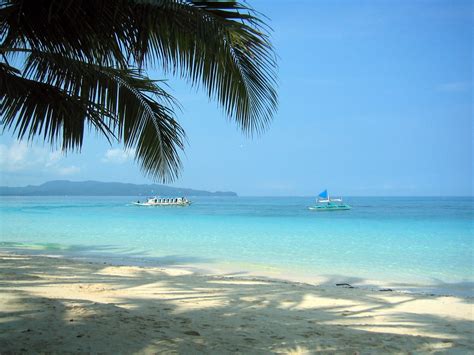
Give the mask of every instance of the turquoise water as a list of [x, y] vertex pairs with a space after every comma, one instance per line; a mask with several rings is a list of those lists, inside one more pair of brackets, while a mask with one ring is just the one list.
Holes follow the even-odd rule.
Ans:
[[189, 207], [139, 207], [128, 204], [135, 197], [2, 197], [0, 201], [0, 247], [7, 249], [40, 249], [53, 253], [63, 253], [104, 257], [119, 257], [122, 263], [128, 261], [169, 265], [184, 264], [200, 266], [205, 265], [231, 270], [242, 270], [283, 275], [302, 275], [306, 277], [323, 277], [330, 282], [346, 277], [355, 282], [366, 280], [383, 280], [402, 285], [429, 284], [441, 287], [450, 284], [453, 289], [461, 287], [464, 293], [472, 293], [474, 259], [473, 254], [473, 198], [347, 198], [346, 202], [354, 206], [351, 211], [329, 212], [312, 212], [307, 209], [314, 199], [305, 197], [257, 198], [247, 197], [193, 198], [194, 204]]

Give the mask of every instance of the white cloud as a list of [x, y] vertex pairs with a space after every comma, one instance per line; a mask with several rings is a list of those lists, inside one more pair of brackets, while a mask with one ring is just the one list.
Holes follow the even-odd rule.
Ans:
[[0, 144], [0, 170], [4, 172], [16, 172], [32, 170], [41, 171], [46, 171], [61, 175], [70, 175], [79, 172], [79, 168], [75, 166], [64, 167], [60, 164], [63, 158], [61, 150], [51, 151], [45, 148], [32, 146], [23, 141], [13, 141], [10, 145]]
[[62, 158], [63, 156], [62, 152], [58, 150], [59, 151], [54, 151], [50, 153], [49, 152], [48, 160], [46, 163], [46, 167], [53, 166], [57, 164]]
[[59, 152], [49, 152], [43, 148], [29, 146], [25, 141], [16, 141], [9, 145], [0, 144], [0, 166], [3, 171], [10, 172], [25, 170], [33, 167], [44, 166], [51, 166], [56, 164], [61, 157]]
[[108, 163], [122, 164], [134, 158], [135, 154], [135, 149], [124, 150], [120, 149], [108, 149], [105, 153], [105, 155], [102, 161]]
[[76, 166], [72, 165], [67, 167], [62, 167], [58, 168], [58, 173], [63, 176], [69, 175], [73, 175], [79, 172], [80, 170], [80, 168]]
[[14, 171], [21, 170], [25, 163], [25, 157], [27, 153], [28, 148], [26, 143], [16, 142], [9, 146], [2, 144], [0, 146], [0, 166], [2, 169], [2, 171]]

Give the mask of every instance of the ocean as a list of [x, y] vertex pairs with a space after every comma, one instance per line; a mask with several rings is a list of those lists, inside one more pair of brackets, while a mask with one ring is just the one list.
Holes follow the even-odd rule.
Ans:
[[193, 204], [188, 207], [139, 207], [130, 204], [138, 197], [0, 197], [0, 249], [13, 251], [105, 260], [116, 263], [186, 267], [203, 272], [209, 271], [241, 276], [252, 275], [295, 280], [320, 284], [347, 283], [364, 287], [391, 287], [398, 290], [474, 296], [474, 246], [473, 235], [474, 199], [470, 197], [352, 197], [344, 200], [354, 208], [350, 211], [316, 212], [307, 209], [315, 202], [312, 197], [207, 197], [191, 198]]

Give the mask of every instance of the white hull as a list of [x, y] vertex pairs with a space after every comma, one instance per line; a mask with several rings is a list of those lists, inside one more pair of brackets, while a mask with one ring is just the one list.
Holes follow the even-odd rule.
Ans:
[[136, 202], [132, 202], [133, 205], [140, 206], [189, 206], [192, 202], [183, 197], [179, 198], [161, 198], [155, 197], [153, 198], [148, 198], [146, 202], [142, 202], [138, 201]]
[[173, 203], [152, 203], [146, 202], [142, 203], [134, 202], [131, 204], [138, 206], [188, 206], [192, 203], [188, 201], [189, 202]]

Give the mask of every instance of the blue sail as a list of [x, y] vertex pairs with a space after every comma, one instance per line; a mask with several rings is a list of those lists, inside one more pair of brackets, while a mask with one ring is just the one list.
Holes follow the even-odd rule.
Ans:
[[328, 195], [327, 190], [325, 190], [319, 194], [318, 197], [326, 199], [328, 198]]

